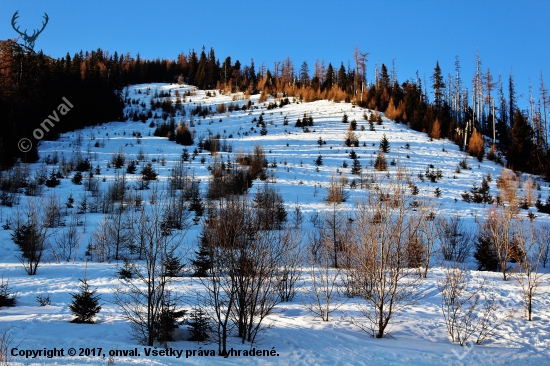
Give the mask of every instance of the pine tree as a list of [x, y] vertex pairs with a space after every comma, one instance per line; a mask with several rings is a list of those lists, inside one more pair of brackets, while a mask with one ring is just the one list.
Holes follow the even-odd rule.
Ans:
[[388, 140], [385, 134], [384, 133], [380, 143], [379, 150], [380, 150], [385, 153], [388, 153], [390, 150], [390, 145]]
[[208, 332], [210, 329], [210, 324], [205, 312], [200, 308], [195, 307], [187, 322], [191, 336], [187, 341], [193, 341], [202, 342], [209, 338]]
[[195, 252], [195, 258], [191, 260], [191, 264], [194, 269], [193, 277], [208, 277], [208, 273], [212, 266], [212, 262], [211, 253], [209, 246], [207, 235], [207, 227], [203, 227], [203, 232], [200, 238], [199, 248]]
[[526, 171], [529, 169], [529, 163], [533, 150], [532, 133], [532, 129], [529, 125], [527, 119], [518, 108], [516, 109], [512, 119], [511, 140], [508, 151], [507, 156], [506, 156], [509, 163], [515, 170]]
[[437, 110], [441, 107], [443, 99], [445, 84], [443, 81], [442, 73], [439, 64], [437, 60], [436, 65], [434, 69], [433, 79], [434, 99], [434, 103]]
[[346, 123], [347, 125], [348, 121], [348, 117], [346, 113], [345, 112], [342, 118], [342, 123]]
[[84, 280], [80, 279], [81, 285], [80, 284], [81, 292], [72, 294], [73, 300], [69, 306], [69, 308], [76, 317], [70, 322], [75, 323], [87, 323], [91, 324], [94, 323], [93, 317], [101, 310], [101, 306], [99, 304], [100, 296], [96, 295], [97, 289], [91, 291], [85, 275]]
[[476, 250], [474, 256], [478, 263], [478, 270], [489, 271], [496, 271], [498, 268], [498, 259], [497, 255], [494, 250], [492, 245], [486, 237], [480, 234], [475, 244]]
[[145, 181], [156, 180], [158, 175], [153, 168], [151, 163], [149, 163], [142, 169], [141, 173], [142, 175], [142, 179]]
[[361, 173], [362, 169], [361, 165], [358, 159], [356, 157], [353, 161], [353, 164], [351, 169], [351, 173], [357, 175]]
[[185, 162], [185, 161], [189, 161], [190, 154], [188, 153], [188, 149], [186, 148], [184, 148], [181, 155], [181, 160]]
[[175, 329], [184, 322], [183, 318], [187, 312], [187, 310], [178, 310], [175, 305], [175, 302], [168, 290], [167, 292], [162, 300], [162, 308], [158, 318], [154, 320], [154, 331], [156, 340], [163, 343], [174, 340], [172, 336]]
[[324, 165], [323, 164], [322, 154], [321, 156], [320, 154], [316, 160], [315, 159], [315, 164], [318, 166]]
[[136, 169], [136, 164], [135, 160], [130, 160], [130, 161], [127, 166], [126, 173], [130, 174], [134, 174], [135, 173], [137, 168]]
[[176, 130], [176, 134], [175, 139], [176, 143], [181, 144], [187, 146], [193, 145], [194, 141], [191, 133], [187, 125], [188, 124], [182, 123], [184, 124], [179, 124]]

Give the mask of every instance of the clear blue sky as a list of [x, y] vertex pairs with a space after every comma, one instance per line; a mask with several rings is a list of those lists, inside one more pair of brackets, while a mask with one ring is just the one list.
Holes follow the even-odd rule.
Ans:
[[385, 63], [389, 69], [394, 58], [400, 81], [415, 77], [416, 69], [428, 82], [438, 60], [444, 74], [454, 73], [455, 56], [459, 56], [462, 68], [462, 78], [470, 90], [477, 50], [481, 56], [483, 71], [489, 66], [496, 80], [500, 72], [505, 80], [513, 67], [518, 94], [524, 94], [520, 101], [525, 107], [530, 77], [537, 92], [541, 70], [550, 87], [550, 49], [548, 45], [550, 34], [550, 0], [505, 0], [449, 1], [445, 0], [327, 1], [286, 0], [268, 1], [138, 1], [0, 1], [0, 39], [13, 38], [17, 35], [11, 26], [11, 16], [19, 9], [21, 29], [28, 28], [30, 33], [41, 25], [43, 12], [49, 13], [50, 22], [38, 38], [35, 47], [54, 57], [100, 48], [113, 52], [138, 54], [146, 58], [174, 58], [182, 51], [213, 47], [221, 62], [227, 55], [247, 65], [253, 57], [257, 68], [264, 61], [269, 69], [273, 69], [273, 62], [290, 56], [297, 69], [305, 59], [312, 71], [316, 57], [336, 67], [351, 60], [355, 45], [369, 54], [367, 67], [368, 79], [372, 80], [376, 62]]

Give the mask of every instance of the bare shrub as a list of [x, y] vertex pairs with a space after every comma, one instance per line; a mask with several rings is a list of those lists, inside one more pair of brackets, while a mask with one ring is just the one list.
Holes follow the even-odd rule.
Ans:
[[475, 285], [471, 285], [471, 273], [455, 263], [453, 266], [446, 268], [444, 278], [438, 280], [437, 285], [442, 297], [441, 308], [445, 323], [452, 342], [457, 342], [462, 346], [466, 345], [471, 337], [476, 337], [476, 343], [480, 344], [512, 315], [513, 310], [504, 311], [500, 307], [494, 290], [488, 288], [485, 279]]
[[13, 327], [8, 327], [10, 328], [5, 329], [0, 338], [0, 366], [9, 366], [11, 362], [12, 357], [11, 350], [19, 347], [22, 342], [12, 346], [13, 338], [10, 333]]
[[481, 236], [487, 241], [489, 248], [497, 258], [498, 264], [498, 269], [502, 274], [504, 282], [509, 279], [509, 273], [511, 269], [509, 262], [515, 256], [517, 245], [515, 238], [516, 233], [520, 233], [522, 224], [515, 212], [515, 208], [509, 206], [505, 207], [497, 206], [490, 209], [485, 220], [478, 223]]
[[444, 217], [438, 218], [437, 222], [440, 229], [440, 251], [444, 260], [462, 263], [466, 260], [471, 253], [473, 246], [473, 237], [471, 232], [467, 228], [460, 217], [457, 214], [448, 218]]
[[67, 227], [62, 230], [52, 239], [57, 248], [51, 248], [58, 263], [62, 261], [68, 262], [72, 261], [74, 264], [79, 249], [82, 236], [82, 232], [78, 228], [78, 218], [75, 214], [71, 218]]
[[279, 233], [279, 239], [286, 250], [283, 251], [276, 275], [278, 290], [278, 295], [282, 302], [288, 302], [293, 300], [296, 294], [298, 282], [301, 278], [301, 271], [300, 267], [303, 262], [303, 258], [301, 246], [302, 236], [301, 232], [297, 230], [293, 230], [289, 228], [285, 228], [282, 232]]

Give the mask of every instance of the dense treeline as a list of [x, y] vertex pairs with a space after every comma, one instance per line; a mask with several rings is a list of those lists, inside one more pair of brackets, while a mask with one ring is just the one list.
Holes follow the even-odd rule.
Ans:
[[[389, 71], [385, 64], [377, 64], [374, 71], [374, 80], [367, 81], [367, 55], [356, 48], [353, 54], [353, 64], [345, 67], [343, 63], [338, 67], [316, 60], [312, 74], [305, 60], [297, 70], [289, 56], [283, 61], [275, 62], [272, 71], [262, 63], [257, 72], [253, 60], [245, 66], [227, 56], [221, 64], [213, 49], [179, 54], [176, 60], [144, 60], [137, 56], [111, 54], [100, 49], [55, 60], [41, 53], [35, 54], [26, 53], [12, 41], [1, 42], [0, 65], [0, 108], [3, 126], [0, 142], [0, 167], [10, 166], [17, 157], [31, 163], [37, 159], [36, 147], [24, 155], [17, 149], [17, 141], [23, 137], [32, 138], [32, 131], [58, 106], [63, 95], [75, 106], [46, 137], [54, 138], [57, 134], [77, 128], [122, 118], [122, 90], [125, 85], [154, 82], [170, 82], [187, 83], [203, 89], [217, 89], [226, 92], [243, 92], [247, 95], [262, 92], [260, 103], [270, 96], [277, 98], [293, 97], [305, 102], [323, 99], [349, 102], [383, 112], [390, 118], [409, 125], [414, 130], [426, 132], [434, 139], [449, 138], [481, 160], [485, 154], [485, 145], [493, 144], [486, 158], [500, 160], [499, 150], [504, 152], [509, 166], [518, 170], [548, 175], [550, 171], [546, 119], [546, 109], [550, 101], [541, 74], [540, 83], [540, 97], [537, 104], [531, 89], [529, 111], [521, 111], [518, 107], [513, 75], [504, 83], [501, 77], [496, 83], [489, 69], [483, 72], [479, 55], [476, 60], [476, 73], [472, 81], [471, 97], [460, 76], [460, 64], [457, 57], [454, 73], [445, 78], [439, 64], [435, 66], [430, 85], [417, 78], [399, 83], [394, 64]], [[474, 146], [469, 146], [472, 135], [476, 137]], [[433, 90], [433, 98], [429, 99], [428, 86]], [[487, 144], [479, 138], [479, 134], [486, 136]]]

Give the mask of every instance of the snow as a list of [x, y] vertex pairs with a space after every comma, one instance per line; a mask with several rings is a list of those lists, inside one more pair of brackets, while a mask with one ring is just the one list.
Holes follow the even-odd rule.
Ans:
[[[13, 340], [11, 347], [18, 346], [19, 350], [64, 349], [65, 357], [26, 359], [20, 356], [12, 357], [12, 364], [37, 365], [86, 365], [107, 364], [109, 350], [139, 350], [140, 357], [116, 356], [115, 365], [177, 365], [181, 364], [202, 365], [370, 365], [374, 364], [395, 365], [542, 365], [550, 363], [550, 304], [548, 280], [541, 286], [542, 294], [534, 299], [534, 321], [528, 323], [524, 318], [519, 286], [514, 280], [503, 282], [499, 273], [472, 271], [474, 278], [484, 277], [493, 282], [499, 298], [515, 315], [482, 345], [471, 344], [462, 347], [450, 341], [440, 309], [441, 298], [436, 281], [444, 276], [441, 260], [437, 257], [421, 289], [427, 294], [418, 304], [408, 307], [394, 318], [388, 337], [381, 339], [372, 338], [350, 322], [350, 317], [361, 317], [355, 305], [363, 300], [341, 296], [342, 306], [327, 323], [315, 318], [302, 304], [309, 296], [310, 279], [305, 267], [297, 296], [292, 302], [279, 304], [264, 324], [271, 326], [259, 334], [260, 340], [256, 345], [242, 344], [238, 338], [231, 337], [229, 347], [238, 350], [276, 350], [278, 356], [269, 357], [245, 356], [227, 358], [202, 356], [185, 357], [186, 351], [218, 350], [215, 343], [186, 342], [187, 332], [185, 325], [175, 332], [176, 341], [169, 343], [170, 349], [184, 351], [182, 359], [171, 356], [145, 356], [145, 349], [128, 335], [129, 325], [113, 301], [113, 290], [118, 284], [117, 263], [85, 262], [85, 247], [102, 215], [88, 213], [80, 249], [75, 263], [43, 262], [35, 276], [27, 276], [17, 258], [17, 248], [10, 238], [11, 230], [0, 230], [0, 273], [17, 295], [17, 306], [0, 309], [0, 332], [9, 329]], [[221, 95], [206, 98], [206, 92], [200, 90], [183, 104], [189, 109], [199, 104], [213, 107], [214, 115], [204, 118], [194, 117], [196, 136], [205, 136], [208, 131], [234, 137], [225, 139], [232, 145], [232, 153], [220, 152], [223, 162], [240, 150], [250, 152], [255, 143], [263, 146], [269, 163], [276, 160], [278, 168], [270, 168], [289, 212], [297, 202], [305, 214], [304, 230], [309, 229], [308, 215], [327, 208], [325, 197], [327, 185], [336, 169], [344, 170], [349, 181], [356, 177], [351, 174], [350, 149], [342, 144], [347, 125], [340, 122], [344, 112], [358, 123], [357, 132], [361, 146], [355, 149], [364, 170], [371, 172], [380, 139], [386, 133], [392, 150], [387, 155], [390, 173], [394, 174], [396, 167], [389, 164], [394, 158], [398, 166], [406, 165], [419, 188], [421, 196], [432, 196], [436, 186], [441, 189], [441, 197], [434, 199], [441, 215], [459, 214], [471, 228], [490, 206], [463, 202], [460, 194], [491, 173], [491, 195], [496, 196], [496, 180], [503, 167], [486, 159], [481, 163], [459, 150], [458, 146], [447, 140], [430, 141], [428, 135], [410, 130], [406, 125], [386, 120], [372, 132], [362, 116], [365, 110], [347, 103], [324, 101], [291, 104], [270, 111], [258, 103], [259, 95], [251, 96], [251, 101], [260, 108], [219, 115], [214, 112], [218, 104], [232, 102], [232, 97]], [[179, 160], [183, 147], [165, 138], [155, 137], [148, 122], [115, 122], [64, 134], [56, 141], [42, 141], [39, 147], [41, 159], [56, 152], [68, 159], [74, 152], [76, 134], [82, 134], [82, 154], [91, 153], [93, 166], [101, 165], [102, 188], [117, 175], [115, 169], [105, 167], [113, 154], [122, 149], [128, 158], [134, 158], [141, 148], [150, 160], [155, 157], [154, 169], [159, 173], [159, 182], [166, 182], [174, 162]], [[101, 296], [102, 309], [94, 325], [70, 323], [72, 316], [68, 306], [84, 275], [86, 265], [88, 282]], [[184, 92], [194, 87], [156, 83], [129, 87], [129, 97], [148, 104], [155, 90], [171, 90], [173, 101], [175, 90]], [[187, 299], [184, 308], [190, 309], [202, 287], [192, 277], [182, 277], [172, 285]], [[54, 193], [63, 204], [71, 193], [76, 203], [84, 193], [84, 187], [73, 185], [69, 179], [62, 179], [62, 184], [54, 189], [44, 188], [45, 197]], [[187, 165], [201, 181], [201, 189], [205, 189], [209, 173], [206, 167], [214, 160], [206, 150]], [[415, 178], [431, 164], [443, 172], [443, 179], [437, 183], [422, 182]], [[101, 348], [106, 357], [66, 356], [70, 348]], [[352, 213], [355, 201], [365, 197], [367, 190], [349, 189], [350, 198], [339, 207]], [[313, 115], [314, 125], [307, 134], [293, 125], [305, 113]], [[25, 205], [27, 197], [22, 196], [20, 204], [14, 208], [0, 207], [0, 224], [4, 224], [17, 208]], [[269, 133], [263, 137], [251, 120], [263, 112]], [[185, 245], [193, 248], [201, 225], [195, 225], [186, 234]], [[548, 185], [538, 177], [533, 177], [541, 187], [536, 193], [545, 201], [549, 193]], [[50, 294], [52, 305], [38, 306], [36, 295]], [[456, 167], [465, 157], [472, 169], [455, 173]], [[537, 222], [548, 223], [548, 215], [537, 213]], [[318, 172], [314, 161], [320, 153], [324, 158]], [[141, 144], [132, 135], [133, 130], [142, 134]], [[328, 142], [320, 148], [317, 142], [320, 136]], [[40, 168], [41, 162], [31, 165], [32, 173]], [[94, 147], [96, 141], [104, 141], [105, 147]], [[255, 181], [251, 193], [262, 184]], [[162, 157], [166, 158], [166, 167], [159, 164]], [[468, 264], [474, 270], [476, 265], [471, 258]], [[128, 108], [142, 111], [138, 104]], [[206, 158], [206, 164], [199, 163], [202, 156]], [[246, 100], [233, 101], [241, 106]], [[129, 182], [136, 178], [126, 174]], [[344, 159], [349, 167], [342, 169]], [[286, 115], [288, 126], [282, 124]], [[189, 123], [189, 112], [185, 119]]]

